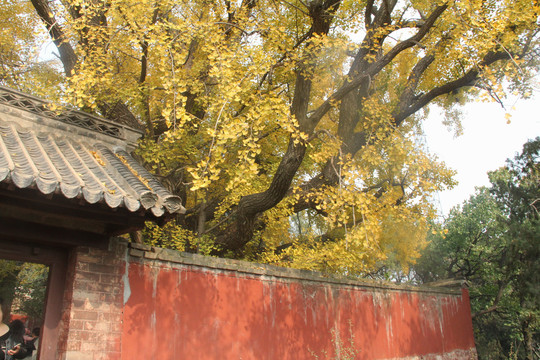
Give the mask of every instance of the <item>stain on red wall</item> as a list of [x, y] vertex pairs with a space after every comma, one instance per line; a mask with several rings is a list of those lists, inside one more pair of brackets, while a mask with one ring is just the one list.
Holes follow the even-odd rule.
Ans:
[[324, 359], [354, 351], [357, 359], [396, 359], [427, 355], [432, 356], [446, 355], [453, 359], [458, 352], [467, 358], [475, 352], [468, 293], [464, 288], [461, 295], [343, 285], [249, 274], [178, 264], [174, 266], [142, 261], [129, 263], [127, 275], [129, 290], [124, 309], [122, 343], [122, 359], [277, 359], [281, 360]]

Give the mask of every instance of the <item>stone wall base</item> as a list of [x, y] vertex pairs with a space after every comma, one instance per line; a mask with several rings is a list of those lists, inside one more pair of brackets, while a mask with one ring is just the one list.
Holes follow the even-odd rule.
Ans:
[[475, 348], [467, 350], [456, 350], [448, 353], [442, 354], [431, 354], [419, 356], [405, 357], [399, 358], [383, 359], [386, 360], [477, 360], [478, 358], [477, 353]]

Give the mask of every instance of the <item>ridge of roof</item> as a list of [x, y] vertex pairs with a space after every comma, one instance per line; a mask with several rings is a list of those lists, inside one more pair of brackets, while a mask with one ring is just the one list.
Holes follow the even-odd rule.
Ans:
[[133, 136], [134, 130], [122, 125], [116, 125], [103, 119], [70, 109], [68, 115], [60, 116], [47, 108], [47, 102], [0, 86], [0, 183], [12, 184], [21, 189], [36, 189], [44, 195], [59, 194], [68, 199], [83, 199], [87, 204], [104, 203], [112, 210], [122, 206], [131, 212], [143, 212], [147, 215], [158, 218], [168, 214], [183, 213], [185, 210], [179, 197], [171, 193], [151, 174], [130, 155], [127, 149], [128, 142], [125, 137]]
[[[138, 138], [142, 136], [143, 132], [123, 124], [118, 124], [104, 118], [81, 111], [63, 106], [57, 106], [50, 102], [31, 95], [20, 92], [4, 86], [0, 86], [0, 104], [9, 108], [4, 109], [3, 112], [10, 113], [24, 112], [23, 118], [44, 126], [53, 126], [58, 129], [72, 132], [73, 129], [84, 136], [99, 137], [101, 141], [114, 143], [120, 141], [124, 142], [127, 147], [134, 148]], [[65, 125], [61, 128], [59, 124]]]

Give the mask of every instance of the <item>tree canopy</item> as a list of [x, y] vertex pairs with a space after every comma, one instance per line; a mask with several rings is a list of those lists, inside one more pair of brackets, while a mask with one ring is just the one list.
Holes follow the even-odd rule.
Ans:
[[454, 208], [442, 227], [443, 231], [433, 233], [429, 245], [413, 270], [419, 281], [426, 282], [450, 278], [466, 279], [469, 283], [477, 349], [481, 358], [497, 359], [520, 358], [534, 359], [538, 357], [538, 337], [540, 333], [540, 292], [538, 286], [540, 282], [540, 206], [540, 136], [524, 145], [522, 153], [507, 161], [507, 165], [489, 173], [491, 186], [479, 188], [476, 193], [460, 207]]
[[[149, 168], [183, 199], [187, 212], [162, 231], [151, 226], [145, 231], [148, 241], [176, 248], [349, 274], [365, 273], [389, 257], [406, 267], [423, 245], [428, 219], [433, 213], [429, 200], [434, 191], [453, 185], [452, 172], [417, 145], [422, 123], [431, 104], [447, 109], [447, 121], [456, 121], [460, 104], [477, 97], [502, 101], [507, 90], [526, 97], [538, 65], [538, 3], [532, 0], [459, 0], [437, 1], [415, 0], [247, 0], [237, 1], [105, 0], [33, 0], [29, 3], [10, 0], [1, 3], [2, 41], [0, 80], [5, 84], [65, 103], [146, 130], [137, 153]], [[54, 43], [60, 66], [35, 54], [47, 34]]]
[[45, 296], [47, 288], [48, 274], [48, 267], [42, 264], [28, 263], [0, 259], [0, 298], [4, 299], [4, 316], [7, 322], [12, 310], [16, 313], [29, 316], [35, 325], [43, 322], [43, 317], [45, 302]]

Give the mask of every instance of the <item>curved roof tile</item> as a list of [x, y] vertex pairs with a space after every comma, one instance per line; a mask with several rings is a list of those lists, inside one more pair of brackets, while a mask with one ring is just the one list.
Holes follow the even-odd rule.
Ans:
[[[132, 212], [141, 210], [158, 217], [168, 214], [181, 213], [185, 211], [178, 196], [173, 195], [142, 166], [135, 161], [126, 150], [129, 141], [121, 137], [121, 131], [134, 131], [121, 126], [111, 135], [109, 122], [105, 133], [98, 133], [100, 119], [70, 109], [71, 118], [75, 117], [86, 128], [79, 132], [78, 124], [68, 124], [64, 122], [65, 116], [55, 116], [53, 112], [47, 110], [43, 101], [0, 86], [0, 183], [11, 183], [20, 188], [36, 188], [43, 194], [58, 193], [69, 199], [80, 197], [90, 204], [102, 202], [113, 208], [123, 207]], [[55, 122], [61, 122], [62, 126], [55, 126]], [[128, 135], [133, 140], [133, 133]]]

